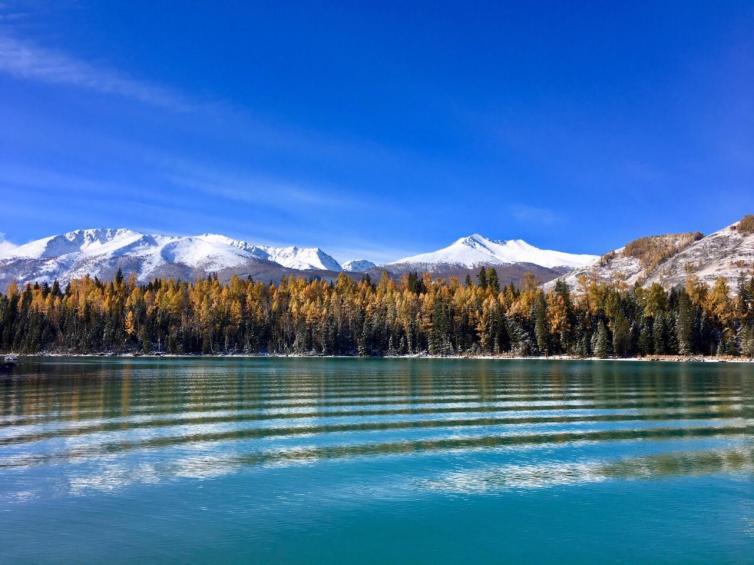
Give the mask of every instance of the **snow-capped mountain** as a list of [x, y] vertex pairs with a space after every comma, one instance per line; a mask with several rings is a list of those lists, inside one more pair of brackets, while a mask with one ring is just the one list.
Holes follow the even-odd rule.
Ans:
[[263, 249], [268, 255], [267, 259], [290, 269], [305, 270], [309, 270], [313, 269], [318, 270], [341, 271], [342, 269], [339, 263], [332, 257], [318, 248], [313, 248], [285, 247], [279, 248], [260, 246], [259, 249]]
[[561, 278], [573, 288], [578, 288], [580, 278], [594, 279], [603, 282], [623, 282], [628, 286], [658, 283], [667, 288], [684, 283], [690, 275], [707, 284], [713, 284], [718, 277], [724, 277], [733, 289], [740, 275], [751, 276], [754, 272], [754, 232], [741, 222], [737, 222], [707, 236], [694, 232], [643, 237], [605, 255], [591, 265], [571, 272]]
[[351, 260], [343, 263], [342, 266], [344, 272], [362, 273], [377, 268], [376, 264], [368, 260]]
[[495, 241], [477, 234], [460, 238], [444, 249], [404, 258], [381, 266], [363, 259], [345, 262], [342, 267], [334, 258], [318, 248], [278, 247], [256, 244], [218, 234], [183, 236], [144, 233], [128, 229], [84, 229], [47, 237], [17, 246], [4, 242], [0, 249], [0, 291], [11, 282], [65, 282], [88, 275], [105, 280], [111, 280], [119, 269], [144, 283], [157, 277], [190, 280], [213, 273], [225, 281], [234, 274], [266, 281], [278, 281], [283, 275], [314, 276], [334, 280], [341, 271], [359, 278], [364, 272], [377, 276], [383, 271], [396, 278], [410, 271], [427, 272], [442, 278], [476, 276], [480, 266], [496, 266], [501, 284], [519, 283], [526, 273], [532, 273], [542, 284], [560, 278], [576, 289], [582, 275], [604, 281], [621, 281], [629, 285], [659, 283], [666, 287], [682, 284], [691, 273], [708, 285], [721, 275], [733, 286], [740, 274], [751, 275], [754, 271], [754, 216], [704, 237], [699, 232], [643, 237], [601, 257], [540, 249], [522, 240]]
[[134, 273], [141, 282], [157, 277], [195, 278], [212, 272], [226, 277], [232, 274], [279, 276], [286, 269], [300, 271], [341, 271], [338, 262], [318, 248], [278, 247], [258, 245], [216, 234], [206, 234], [194, 236], [177, 236], [143, 233], [127, 229], [82, 229], [59, 235], [51, 236], [4, 250], [0, 258], [0, 286], [5, 286], [13, 280], [21, 282], [57, 280], [63, 282], [87, 275], [109, 279], [120, 269], [127, 274]]
[[503, 241], [492, 240], [478, 234], [474, 234], [457, 240], [450, 245], [440, 250], [408, 257], [389, 263], [386, 267], [412, 265], [431, 271], [440, 266], [450, 265], [471, 268], [483, 265], [507, 265], [525, 263], [550, 269], [560, 267], [576, 268], [588, 265], [597, 260], [597, 255], [573, 254], [537, 248], [520, 239]]
[[517, 283], [526, 272], [532, 272], [543, 282], [561, 275], [568, 269], [594, 261], [597, 257], [542, 250], [520, 240], [494, 241], [475, 234], [458, 240], [447, 248], [379, 266], [368, 260], [348, 261], [343, 265], [319, 248], [279, 247], [255, 244], [218, 234], [183, 236], [144, 233], [128, 229], [81, 229], [63, 234], [46, 237], [19, 246], [7, 245], [0, 248], [0, 290], [13, 281], [21, 283], [58, 281], [62, 283], [88, 275], [103, 280], [112, 279], [120, 268], [126, 275], [135, 274], [139, 281], [145, 282], [158, 277], [168, 278], [193, 279], [214, 273], [224, 280], [235, 274], [270, 281], [279, 280], [282, 275], [322, 276], [331, 280], [340, 272], [355, 274], [384, 271], [394, 276], [410, 271], [429, 271], [440, 277], [474, 275], [478, 266], [497, 265], [501, 281]]
[[251, 244], [245, 241], [237, 240], [218, 234], [206, 234], [193, 238], [182, 238], [186, 239], [198, 239], [204, 242], [241, 249], [255, 258], [273, 262], [290, 269], [303, 270], [324, 270], [341, 271], [341, 266], [335, 259], [318, 248], [302, 248], [294, 246], [279, 247]]

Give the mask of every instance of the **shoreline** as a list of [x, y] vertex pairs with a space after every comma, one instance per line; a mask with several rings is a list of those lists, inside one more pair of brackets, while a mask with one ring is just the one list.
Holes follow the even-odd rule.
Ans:
[[538, 361], [590, 361], [678, 363], [745, 363], [754, 364], [754, 358], [729, 356], [707, 356], [655, 355], [643, 357], [629, 357], [625, 358], [613, 357], [604, 358], [592, 357], [581, 357], [568, 355], [533, 356], [497, 355], [438, 355], [422, 354], [371, 356], [303, 354], [170, 354], [152, 353], [148, 354], [134, 353], [81, 353], [41, 352], [39, 353], [17, 354], [19, 359], [72, 358], [119, 359], [147, 359], [151, 360], [162, 359], [416, 359], [449, 360]]

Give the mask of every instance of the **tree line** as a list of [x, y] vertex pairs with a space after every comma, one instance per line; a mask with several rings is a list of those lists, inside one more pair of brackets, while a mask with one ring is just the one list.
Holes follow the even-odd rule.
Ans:
[[299, 354], [368, 356], [426, 354], [439, 355], [514, 355], [521, 356], [565, 354], [587, 357], [626, 357], [660, 355], [711, 355], [754, 356], [754, 278], [741, 277], [733, 290], [722, 277], [709, 287], [690, 276], [685, 285], [668, 290], [659, 285], [628, 287], [620, 282], [608, 284], [582, 277], [575, 292], [560, 280], [544, 291], [532, 275], [527, 275], [520, 287], [500, 285], [494, 268], [482, 268], [475, 280], [435, 280], [428, 274], [410, 273], [395, 281], [385, 274], [376, 282], [366, 275], [360, 282], [342, 274], [334, 282], [285, 277], [277, 285], [234, 276], [225, 284], [213, 276], [192, 282], [158, 279], [143, 285], [119, 272], [111, 283], [88, 277], [67, 283], [12, 285], [0, 297], [0, 350], [22, 352], [118, 353], [129, 352], [184, 354]]

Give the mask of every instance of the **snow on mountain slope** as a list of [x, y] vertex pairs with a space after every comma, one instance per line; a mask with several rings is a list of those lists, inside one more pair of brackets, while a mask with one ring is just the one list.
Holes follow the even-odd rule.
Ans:
[[528, 263], [548, 268], [563, 267], [569, 267], [573, 268], [586, 266], [597, 260], [597, 256], [582, 254], [573, 254], [537, 248], [520, 239], [504, 241], [491, 240], [478, 234], [474, 234], [459, 239], [447, 247], [437, 251], [404, 258], [387, 265], [398, 265], [413, 264], [425, 266], [440, 265], [457, 265], [471, 268], [476, 266], [485, 265]]
[[134, 272], [139, 280], [145, 281], [158, 276], [193, 278], [213, 272], [248, 272], [252, 266], [282, 269], [341, 271], [340, 264], [318, 248], [278, 247], [256, 245], [217, 234], [206, 234], [195, 236], [173, 236], [142, 233], [126, 229], [85, 229], [48, 237], [6, 250], [0, 258], [0, 286], [6, 286], [12, 279], [21, 282], [58, 280], [62, 282], [87, 275], [109, 279], [120, 269], [129, 274]]
[[429, 271], [437, 275], [460, 276], [472, 272], [482, 265], [496, 265], [500, 274], [508, 268], [510, 280], [519, 280], [521, 272], [537, 270], [540, 280], [546, 281], [559, 276], [574, 288], [582, 275], [607, 282], [621, 281], [629, 285], [659, 283], [666, 287], [682, 284], [691, 273], [707, 284], [722, 276], [733, 286], [740, 274], [751, 275], [754, 271], [754, 216], [704, 237], [696, 232], [640, 238], [600, 258], [590, 255], [579, 255], [540, 249], [521, 240], [495, 241], [476, 234], [459, 239], [446, 248], [402, 259], [379, 267], [367, 260], [350, 261], [341, 266], [335, 259], [318, 248], [282, 247], [259, 245], [217, 234], [186, 236], [149, 234], [127, 229], [85, 229], [47, 237], [18, 246], [4, 244], [0, 250], [0, 290], [12, 281], [25, 282], [58, 280], [62, 283], [87, 275], [109, 281], [120, 268], [126, 274], [134, 273], [141, 282], [160, 277], [191, 279], [215, 272], [226, 278], [233, 274], [277, 280], [280, 276], [298, 271], [363, 272], [374, 268], [387, 270], [396, 276], [407, 271]]
[[637, 283], [642, 284], [650, 277], [657, 265], [665, 259], [692, 244], [702, 234], [691, 233], [667, 234], [640, 238], [629, 243], [625, 246], [607, 253], [594, 263], [583, 268], [574, 270], [562, 278], [570, 287], [577, 287], [579, 279], [583, 276], [606, 283], [624, 283], [628, 286], [632, 286]]
[[215, 271], [227, 268], [236, 267], [248, 261], [253, 256], [246, 249], [220, 241], [199, 236], [197, 237], [182, 237], [169, 240], [160, 247], [160, 256], [165, 262], [182, 264], [194, 268], [200, 268], [210, 271]]
[[95, 255], [115, 252], [119, 249], [131, 244], [144, 237], [144, 234], [125, 229], [86, 229], [73, 231], [65, 234], [52, 236], [30, 242], [15, 248], [11, 256], [35, 259], [53, 258], [76, 252], [86, 255]]
[[734, 288], [740, 275], [754, 276], [754, 233], [739, 230], [739, 222], [728, 226], [701, 239], [661, 263], [647, 279], [647, 284], [657, 282], [668, 288], [684, 282], [689, 273], [693, 273], [702, 283], [713, 284], [718, 277], [727, 278], [730, 288]]
[[560, 278], [573, 288], [578, 289], [580, 277], [606, 282], [622, 282], [628, 286], [658, 283], [667, 288], [683, 284], [691, 274], [706, 284], [713, 284], [718, 277], [724, 277], [733, 289], [740, 275], [751, 276], [754, 272], [754, 232], [739, 228], [739, 221], [705, 237], [698, 232], [643, 237], [605, 255], [597, 262], [585, 268], [575, 270]]
[[291, 269], [306, 270], [313, 269], [335, 271], [341, 271], [342, 269], [339, 263], [333, 258], [318, 248], [310, 248], [288, 247], [279, 248], [269, 247], [262, 247], [269, 255], [270, 260]]
[[332, 257], [319, 248], [303, 248], [295, 246], [279, 247], [251, 244], [245, 241], [235, 240], [222, 235], [214, 234], [205, 234], [197, 238], [205, 241], [240, 249], [258, 259], [274, 262], [287, 268], [301, 270], [328, 270], [338, 272], [342, 270], [340, 264]]
[[377, 268], [376, 264], [368, 260], [352, 260], [348, 261], [342, 264], [343, 271], [356, 273], [365, 272], [371, 269]]

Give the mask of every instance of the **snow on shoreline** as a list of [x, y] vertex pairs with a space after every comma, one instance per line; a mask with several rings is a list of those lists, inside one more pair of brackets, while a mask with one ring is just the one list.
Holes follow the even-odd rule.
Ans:
[[467, 355], [456, 355], [444, 356], [424, 354], [402, 355], [392, 355], [365, 357], [354, 355], [287, 354], [144, 354], [124, 353], [120, 354], [102, 353], [72, 353], [42, 352], [41, 353], [21, 354], [20, 359], [70, 358], [125, 359], [168, 359], [172, 360], [187, 359], [347, 359], [364, 359], [368, 360], [387, 359], [454, 360], [530, 361], [581, 361], [604, 362], [645, 362], [668, 363], [754, 363], [754, 358], [723, 356], [693, 356], [689, 357], [673, 355], [620, 358], [581, 357], [564, 355], [540, 356]]

